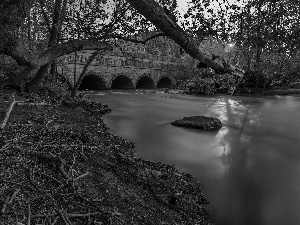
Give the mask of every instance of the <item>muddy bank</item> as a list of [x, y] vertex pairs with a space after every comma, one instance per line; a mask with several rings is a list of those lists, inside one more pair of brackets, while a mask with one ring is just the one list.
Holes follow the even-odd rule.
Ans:
[[[16, 97], [17, 101], [0, 136], [0, 157], [1, 171], [0, 205], [1, 211], [0, 224], [65, 224], [208, 224], [208, 213], [202, 206], [208, 203], [199, 187], [189, 175], [181, 173], [172, 166], [143, 160], [136, 155], [133, 143], [109, 132], [109, 128], [104, 124], [101, 116], [105, 106], [84, 100], [58, 99], [53, 97], [45, 98], [29, 96]], [[13, 99], [11, 93], [0, 93], [1, 108], [0, 121], [2, 122]]]

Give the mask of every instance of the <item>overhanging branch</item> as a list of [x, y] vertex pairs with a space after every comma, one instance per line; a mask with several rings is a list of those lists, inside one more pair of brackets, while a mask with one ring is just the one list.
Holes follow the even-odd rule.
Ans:
[[194, 58], [199, 60], [220, 73], [230, 73], [239, 76], [243, 76], [244, 70], [238, 69], [234, 66], [222, 60], [213, 60], [212, 55], [208, 55], [200, 51], [198, 47], [196, 42], [190, 38], [186, 32], [173, 20], [168, 16], [164, 10], [158, 3], [153, 0], [127, 0], [135, 9], [147, 19], [184, 49], [186, 53], [187, 53]]
[[143, 40], [136, 39], [128, 37], [126, 37], [119, 35], [113, 35], [110, 37], [115, 38], [116, 38], [127, 41], [135, 43], [144, 44], [145, 44], [149, 41], [157, 37], [166, 36], [168, 36], [164, 33], [159, 33], [155, 34]]
[[41, 66], [61, 56], [69, 54], [76, 51], [87, 50], [106, 50], [110, 51], [114, 49], [113, 48], [108, 42], [99, 41], [95, 40], [70, 40], [72, 41], [65, 42], [54, 46], [49, 48], [43, 53], [40, 55], [39, 60], [39, 65]]
[[40, 54], [36, 54], [36, 53], [26, 49], [24, 41], [20, 39], [18, 44], [14, 51], [8, 55], [15, 59], [19, 65], [33, 68], [37, 68], [42, 66], [61, 56], [69, 54], [76, 51], [87, 50], [103, 50], [112, 51], [114, 47], [107, 42], [95, 40], [70, 40], [66, 42], [50, 47], [44, 52]]

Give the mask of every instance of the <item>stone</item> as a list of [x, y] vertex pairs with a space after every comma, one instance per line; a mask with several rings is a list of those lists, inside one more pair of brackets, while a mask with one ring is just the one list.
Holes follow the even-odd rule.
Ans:
[[101, 114], [105, 114], [107, 112], [103, 109], [97, 109], [99, 110], [96, 110], [94, 111]]
[[108, 105], [103, 105], [103, 108], [106, 113], [108, 113], [112, 111], [109, 107]]
[[216, 118], [212, 117], [200, 116], [193, 116], [189, 117], [185, 117], [182, 119], [176, 120], [170, 124], [177, 126], [191, 128], [206, 130], [217, 130], [221, 128], [222, 126], [222, 124], [220, 120]]

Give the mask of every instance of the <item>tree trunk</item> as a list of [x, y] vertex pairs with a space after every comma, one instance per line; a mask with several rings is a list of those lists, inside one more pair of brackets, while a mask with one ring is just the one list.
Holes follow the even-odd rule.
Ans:
[[51, 64], [50, 75], [51, 73], [51, 82], [54, 83], [55, 83], [56, 77], [56, 60], [53, 60]]
[[89, 66], [93, 61], [99, 52], [100, 51], [96, 51], [89, 57], [88, 61], [84, 67], [80, 75], [80, 76], [74, 86], [71, 93], [71, 97], [75, 97], [76, 93], [78, 89], [81, 84], [82, 81]]
[[1, 39], [0, 46], [0, 53], [9, 54], [13, 54], [18, 42], [20, 33], [20, 27], [22, 26], [25, 19], [29, 13], [33, 0], [2, 0], [0, 3], [0, 41]]
[[[57, 36], [59, 32], [58, 30], [58, 26], [61, 19], [62, 11], [61, 13], [62, 5], [62, 0], [56, 0], [55, 3], [55, 4], [52, 22], [52, 27], [50, 31], [50, 34], [48, 43], [48, 47], [50, 47], [54, 46], [57, 42]], [[42, 66], [39, 70], [35, 77], [26, 85], [26, 89], [30, 91], [34, 91], [39, 85], [45, 77], [47, 73], [50, 63], [47, 64]]]
[[194, 58], [199, 60], [206, 64], [213, 69], [219, 72], [228, 73], [232, 73], [238, 75], [243, 76], [244, 71], [235, 67], [235, 66], [231, 65], [220, 60], [213, 60], [211, 55], [206, 55], [198, 49], [197, 43], [189, 37], [185, 31], [173, 20], [167, 15], [163, 9], [158, 3], [153, 0], [127, 0], [131, 5], [133, 7], [148, 20], [172, 39], [185, 50], [188, 54]]
[[42, 66], [41, 66], [35, 77], [30, 80], [30, 81], [26, 86], [26, 91], [32, 91], [36, 90], [36, 89], [41, 82], [44, 78], [48, 70], [50, 64], [48, 63], [44, 65]]
[[260, 68], [261, 60], [262, 47], [263, 48], [261, 41], [262, 43], [262, 38], [261, 29], [262, 25], [261, 12], [262, 5], [264, 1], [262, 0], [258, 2], [257, 7], [257, 12], [258, 12], [257, 16], [257, 20], [256, 37], [256, 48], [257, 46], [256, 53], [256, 72], [257, 70], [256, 77], [256, 89], [260, 88], [259, 87], [259, 82], [260, 76], [262, 76]]
[[257, 90], [259, 87], [259, 81], [261, 75], [262, 77], [261, 73], [260, 68], [261, 52], [261, 49], [259, 45], [257, 46], [256, 57], [256, 79], [255, 86]]
[[33, 57], [29, 50], [25, 49], [24, 44], [24, 40], [20, 40], [21, 28], [27, 15], [28, 15], [33, 2], [33, 0], [2, 0], [0, 3], [0, 54], [8, 55], [13, 57], [17, 62], [26, 66], [35, 66], [31, 64]]

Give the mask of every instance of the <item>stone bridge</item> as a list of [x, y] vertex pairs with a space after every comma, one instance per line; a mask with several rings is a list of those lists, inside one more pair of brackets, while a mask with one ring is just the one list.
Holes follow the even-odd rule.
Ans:
[[[141, 88], [147, 89], [158, 88], [171, 88], [175, 83], [176, 77], [183, 73], [186, 73], [187, 68], [183, 62], [178, 58], [167, 56], [158, 56], [141, 53], [130, 54], [117, 51], [113, 51], [103, 54], [99, 54], [89, 67], [79, 89], [101, 90], [104, 89], [118, 89]], [[93, 51], [82, 51], [67, 56], [63, 60], [57, 70], [63, 74], [74, 84], [80, 75], [92, 52]]]

